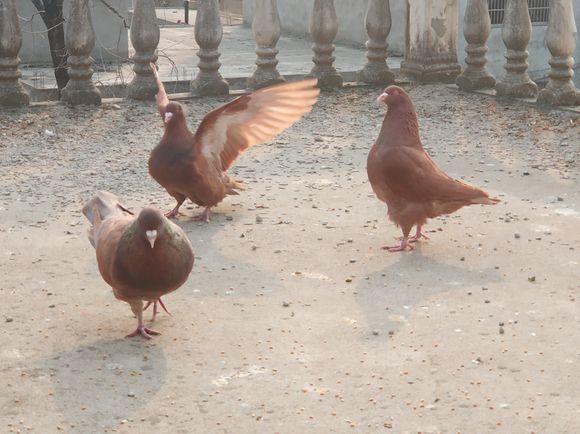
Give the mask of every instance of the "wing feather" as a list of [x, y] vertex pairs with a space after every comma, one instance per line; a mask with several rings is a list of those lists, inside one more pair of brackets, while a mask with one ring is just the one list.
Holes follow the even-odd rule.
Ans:
[[197, 130], [195, 144], [206, 157], [212, 157], [219, 160], [223, 171], [227, 170], [238, 155], [249, 147], [268, 141], [296, 122], [304, 114], [311, 110], [318, 97], [320, 90], [316, 87], [317, 79], [307, 79], [298, 81], [283, 83], [258, 90], [249, 95], [244, 95], [214, 110], [206, 115]]
[[152, 69], [153, 76], [158, 88], [158, 92], [156, 95], [156, 101], [158, 108], [160, 114], [163, 120], [165, 114], [167, 105], [169, 104], [169, 100], [163, 84], [159, 76], [156, 65], [152, 62], [150, 65], [151, 71]]
[[410, 202], [444, 201], [453, 202], [469, 202], [479, 198], [487, 198], [488, 194], [482, 190], [466, 183], [452, 178], [438, 168], [434, 161], [423, 151], [408, 147], [397, 147], [390, 152], [386, 158], [383, 175], [389, 188], [398, 196]]

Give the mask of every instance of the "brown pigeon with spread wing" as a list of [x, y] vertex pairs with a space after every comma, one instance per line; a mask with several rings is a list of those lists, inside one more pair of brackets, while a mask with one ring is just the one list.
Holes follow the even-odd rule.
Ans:
[[[385, 103], [388, 108], [379, 135], [368, 156], [367, 165], [368, 178], [377, 197], [388, 205], [388, 217], [402, 229], [403, 236], [399, 245], [382, 247], [391, 252], [413, 249], [410, 243], [426, 237], [421, 231], [427, 219], [454, 212], [466, 205], [479, 204], [494, 205], [500, 201], [495, 198], [490, 198], [487, 192], [450, 177], [441, 170], [425, 151], [420, 140], [418, 123], [415, 109], [409, 96], [402, 88], [393, 85], [386, 88], [382, 94], [378, 97], [378, 101]], [[417, 227], [414, 237], [408, 237], [413, 226]]]
[[177, 216], [179, 208], [187, 198], [198, 205], [204, 207], [204, 211], [193, 219], [209, 221], [209, 210], [223, 200], [226, 195], [237, 194], [237, 190], [242, 189], [242, 185], [228, 176], [226, 172], [240, 153], [252, 146], [271, 139], [296, 122], [304, 114], [310, 111], [320, 92], [316, 85], [318, 80], [312, 79], [283, 83], [260, 89], [250, 94], [241, 96], [215, 109], [205, 116], [194, 134], [188, 129], [182, 106], [177, 102], [170, 102], [154, 65], [151, 65], [158, 86], [157, 105], [165, 126], [165, 132], [160, 142], [151, 153], [149, 161], [149, 174], [176, 199], [177, 203], [174, 209], [166, 214], [167, 218]]
[[156, 312], [156, 303], [159, 302], [164, 307], [160, 297], [177, 289], [186, 281], [193, 267], [194, 255], [191, 244], [183, 230], [163, 216], [159, 210], [151, 207], [144, 208], [137, 217], [120, 203], [118, 197], [108, 192], [100, 191], [83, 206], [83, 212], [92, 224], [89, 234], [89, 239], [95, 248], [99, 270], [104, 280], [112, 287], [115, 297], [129, 304], [138, 321], [138, 327], [128, 337], [139, 335], [148, 338], [159, 333], [144, 326], [143, 317], [143, 300], [154, 304], [154, 316]]

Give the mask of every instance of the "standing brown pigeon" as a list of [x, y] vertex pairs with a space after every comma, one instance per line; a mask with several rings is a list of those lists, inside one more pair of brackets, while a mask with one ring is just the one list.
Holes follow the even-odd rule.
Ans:
[[252, 146], [271, 139], [296, 122], [305, 113], [310, 111], [320, 92], [316, 85], [316, 78], [278, 84], [258, 90], [251, 94], [241, 96], [213, 110], [204, 117], [195, 134], [188, 129], [182, 106], [178, 103], [169, 101], [154, 64], [150, 64], [158, 85], [157, 105], [165, 126], [165, 132], [160, 142], [151, 153], [149, 161], [149, 174], [176, 199], [177, 203], [174, 209], [166, 214], [167, 217], [177, 217], [179, 208], [186, 198], [205, 209], [193, 219], [209, 221], [209, 210], [223, 200], [226, 195], [238, 194], [236, 190], [242, 189], [242, 185], [229, 177], [226, 172], [240, 153]]
[[[399, 245], [382, 247], [392, 252], [415, 248], [410, 243], [426, 237], [421, 230], [427, 219], [454, 212], [463, 206], [475, 204], [495, 205], [500, 199], [492, 198], [485, 191], [450, 177], [441, 170], [425, 151], [420, 140], [418, 123], [415, 109], [409, 96], [402, 88], [393, 85], [386, 88], [382, 94], [378, 97], [378, 101], [385, 103], [388, 108], [379, 135], [368, 156], [367, 165], [368, 178], [377, 197], [388, 205], [388, 217], [402, 229], [403, 236]], [[409, 238], [410, 230], [416, 225], [416, 234]]]
[[156, 312], [156, 304], [158, 300], [165, 309], [160, 297], [177, 289], [186, 281], [193, 267], [194, 255], [190, 242], [182, 229], [164, 217], [159, 210], [149, 207], [144, 209], [136, 216], [120, 203], [116, 196], [108, 192], [100, 191], [84, 206], [82, 211], [92, 224], [89, 234], [89, 239], [95, 248], [99, 270], [104, 280], [112, 287], [115, 297], [129, 304], [138, 321], [137, 329], [126, 337], [132, 337], [138, 335], [149, 338], [160, 333], [145, 327], [143, 321], [143, 300], [154, 304], [154, 317]]

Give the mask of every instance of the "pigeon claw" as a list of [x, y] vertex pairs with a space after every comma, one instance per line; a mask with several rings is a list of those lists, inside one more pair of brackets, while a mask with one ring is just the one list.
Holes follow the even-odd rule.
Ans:
[[161, 306], [166, 313], [171, 316], [173, 315], [169, 312], [161, 298], [159, 298], [158, 301]]
[[382, 250], [386, 250], [390, 252], [395, 252], [406, 251], [408, 247], [409, 250], [413, 250], [416, 248], [412, 245], [407, 243], [402, 242], [400, 245], [392, 246], [385, 246], [381, 247]]
[[199, 214], [195, 215], [191, 218], [193, 222], [194, 221], [205, 221], [206, 223], [210, 223], [209, 214], [210, 213], [209, 208], [205, 208], [203, 212]]
[[165, 213], [165, 217], [170, 218], [176, 218], [178, 216], [179, 212], [174, 209], [172, 209], [172, 210]]
[[[420, 241], [422, 239], [426, 240], [430, 240], [430, 238], [423, 234], [419, 234], [421, 235], [415, 235], [408, 238], [407, 241], [408, 243], [412, 243]], [[403, 237], [398, 237], [397, 239], [400, 241], [404, 240], [403, 239]]]
[[154, 301], [147, 301], [147, 303], [144, 307], [143, 310], [147, 310], [149, 306], [153, 304], [153, 312], [152, 321], [154, 321], [156, 317], [158, 310], [157, 304], [159, 303], [159, 304], [165, 312], [171, 316], [173, 315], [169, 312], [161, 298], [158, 299]]
[[127, 338], [134, 337], [140, 335], [147, 339], [151, 339], [153, 335], [160, 335], [161, 333], [143, 326], [138, 326], [136, 330], [126, 336]]
[[430, 240], [430, 238], [423, 234], [421, 234], [418, 236], [416, 235], [409, 238], [408, 241], [409, 242], [416, 242], [422, 239], [426, 240]]

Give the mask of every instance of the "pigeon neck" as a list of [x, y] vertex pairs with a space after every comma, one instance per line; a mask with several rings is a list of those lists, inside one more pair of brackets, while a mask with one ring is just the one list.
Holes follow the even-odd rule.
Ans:
[[[151, 248], [144, 229], [138, 219], [135, 219], [131, 225], [127, 229], [124, 235], [124, 238], [126, 242], [134, 247], [141, 249], [146, 252]], [[162, 228], [158, 228], [157, 232], [162, 232]], [[161, 233], [157, 236], [161, 235]]]
[[185, 123], [183, 119], [175, 119], [175, 121], [171, 122], [165, 126], [165, 130], [163, 139], [162, 143], [170, 144], [174, 148], [178, 148], [189, 149], [193, 145], [192, 134]]
[[413, 146], [420, 145], [419, 129], [417, 117], [414, 108], [407, 105], [400, 105], [393, 108], [389, 108], [384, 118], [383, 123], [377, 142], [394, 146]]

